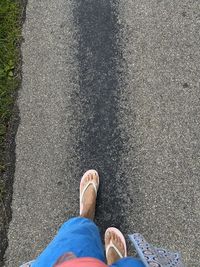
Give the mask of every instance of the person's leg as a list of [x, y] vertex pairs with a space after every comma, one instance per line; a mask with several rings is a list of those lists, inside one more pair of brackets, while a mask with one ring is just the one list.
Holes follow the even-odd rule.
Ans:
[[[92, 220], [94, 218], [96, 201], [96, 192], [92, 183], [96, 183], [99, 178], [97, 173], [93, 171], [90, 171], [86, 173], [85, 177], [82, 181], [80, 190], [85, 192], [81, 199], [82, 207], [80, 217], [75, 218], [71, 219], [62, 225], [57, 235], [44, 251], [41, 254], [32, 265], [32, 267], [36, 267], [51, 266], [55, 263], [60, 256], [67, 252], [72, 252], [78, 257], [93, 257], [105, 262], [103, 247], [100, 236], [98, 227], [94, 223]], [[92, 184], [88, 186], [89, 182]], [[84, 191], [85, 187], [87, 189]]]

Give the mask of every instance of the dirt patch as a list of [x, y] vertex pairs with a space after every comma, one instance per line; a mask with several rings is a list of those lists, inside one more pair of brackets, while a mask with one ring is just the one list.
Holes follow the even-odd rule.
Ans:
[[[8, 244], [7, 239], [7, 233], [10, 221], [12, 217], [12, 212], [11, 207], [13, 187], [14, 176], [15, 168], [15, 137], [19, 123], [20, 119], [19, 118], [19, 112], [16, 103], [15, 104], [13, 108], [13, 114], [10, 120], [7, 133], [5, 145], [4, 159], [5, 165], [5, 171], [1, 174], [1, 178], [0, 178], [4, 185], [3, 192], [3, 197], [0, 202], [0, 241], [1, 239], [0, 248], [0, 266], [3, 266], [3, 257]], [[17, 98], [17, 93], [15, 96], [15, 101]]]

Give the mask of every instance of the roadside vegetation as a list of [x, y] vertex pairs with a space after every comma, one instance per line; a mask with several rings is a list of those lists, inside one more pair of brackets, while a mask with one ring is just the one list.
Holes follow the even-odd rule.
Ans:
[[26, 3], [26, 0], [0, 0], [0, 241], [0, 266], [4, 266], [4, 254], [8, 244], [7, 237], [8, 226], [12, 215], [11, 211], [12, 191], [12, 187], [13, 183], [15, 158], [14, 153], [15, 149], [14, 144], [14, 140], [17, 124], [16, 118], [18, 118], [18, 114], [13, 110], [16, 110], [14, 103], [15, 103], [17, 95], [17, 89], [19, 88], [21, 80], [21, 58], [20, 54], [21, 32], [23, 18], [23, 14]]
[[13, 104], [15, 100], [15, 93], [19, 85], [20, 81], [19, 66], [19, 62], [20, 54], [19, 47], [21, 36], [21, 18], [22, 10], [21, 5], [19, 1], [9, 0], [0, 0], [0, 197], [1, 201], [5, 192], [3, 180], [1, 179], [2, 175], [6, 168], [5, 157], [5, 144], [7, 131], [12, 112]]

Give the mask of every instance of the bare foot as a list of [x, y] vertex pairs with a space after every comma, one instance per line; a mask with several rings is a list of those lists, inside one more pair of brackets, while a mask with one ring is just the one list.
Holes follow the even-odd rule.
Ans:
[[[125, 253], [125, 250], [124, 245], [121, 240], [114, 232], [108, 231], [105, 236], [105, 248], [106, 246], [106, 249], [110, 242], [111, 239], [112, 241], [112, 242], [115, 246], [120, 252], [124, 257]], [[112, 265], [115, 262], [121, 258], [115, 249], [111, 247], [109, 249], [106, 254], [107, 262], [108, 265]]]
[[[83, 207], [82, 211], [80, 215], [81, 217], [85, 217], [90, 219], [93, 220], [95, 215], [96, 199], [97, 195], [93, 184], [90, 184], [87, 188], [83, 196], [82, 201]], [[97, 172], [90, 172], [92, 173], [88, 173], [87, 177], [85, 178], [83, 183], [81, 185], [81, 192], [83, 191], [85, 186], [91, 181], [94, 181], [95, 184], [98, 185], [98, 176]]]

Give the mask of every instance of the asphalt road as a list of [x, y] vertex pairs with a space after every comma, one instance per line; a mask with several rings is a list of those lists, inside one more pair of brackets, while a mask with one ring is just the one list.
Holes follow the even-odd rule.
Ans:
[[200, 249], [200, 80], [200, 2], [195, 0], [126, 0], [120, 1], [96, 0], [80, 1], [76, 0], [38, 1], [29, 0], [23, 32], [24, 42], [22, 46], [23, 64], [23, 83], [19, 92], [18, 103], [21, 119], [16, 138], [16, 165], [12, 207], [13, 215], [9, 230], [9, 246], [6, 253], [6, 266], [15, 267], [26, 261], [33, 259], [41, 252], [56, 233], [60, 225], [70, 217], [78, 215], [79, 182], [82, 174], [89, 168], [96, 168], [100, 175], [101, 184], [98, 200], [96, 221], [101, 228], [102, 235], [108, 226], [120, 227], [124, 234], [140, 232], [153, 244], [181, 251], [186, 267], [199, 267]]

